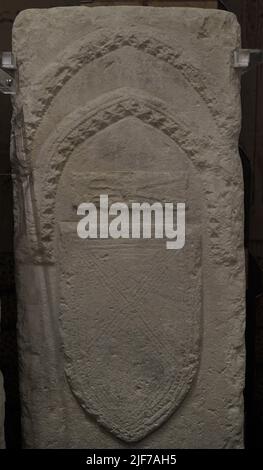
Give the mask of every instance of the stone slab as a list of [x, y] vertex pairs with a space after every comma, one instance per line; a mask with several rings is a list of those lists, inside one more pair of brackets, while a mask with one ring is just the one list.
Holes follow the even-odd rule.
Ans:
[[[245, 294], [243, 232], [243, 181], [238, 149], [240, 125], [240, 85], [238, 72], [232, 66], [233, 50], [241, 44], [239, 26], [234, 15], [221, 11], [200, 9], [124, 7], [68, 8], [29, 10], [18, 15], [13, 30], [13, 46], [18, 65], [18, 93], [14, 100], [12, 155], [14, 181], [17, 283], [18, 287], [20, 369], [24, 443], [29, 448], [237, 448], [243, 447], [243, 411]], [[164, 240], [79, 240], [76, 230], [77, 222], [76, 209], [81, 202], [98, 203], [99, 194], [109, 194], [110, 202], [187, 202], [186, 245], [181, 251], [166, 250]]]

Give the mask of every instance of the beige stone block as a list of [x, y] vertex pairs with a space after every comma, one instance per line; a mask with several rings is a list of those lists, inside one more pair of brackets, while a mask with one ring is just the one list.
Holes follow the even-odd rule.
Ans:
[[[16, 18], [13, 33], [13, 43], [18, 65], [18, 93], [14, 100], [13, 139], [12, 159], [15, 176], [16, 261], [19, 310], [19, 340], [24, 443], [29, 448], [239, 448], [243, 446], [243, 412], [245, 292], [243, 234], [243, 181], [238, 149], [240, 125], [240, 78], [232, 63], [233, 50], [240, 45], [240, 31], [235, 15], [210, 9], [120, 7], [76, 8], [25, 11]], [[99, 195], [107, 193], [111, 202], [186, 202], [186, 243], [182, 250], [166, 250], [165, 240], [82, 240], [78, 238], [76, 209], [81, 202], [98, 202]]]

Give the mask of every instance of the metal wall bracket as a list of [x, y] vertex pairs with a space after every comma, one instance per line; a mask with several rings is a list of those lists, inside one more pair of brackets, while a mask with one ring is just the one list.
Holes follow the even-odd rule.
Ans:
[[4, 94], [8, 94], [13, 95], [16, 93], [15, 80], [13, 73], [16, 69], [16, 63], [14, 55], [10, 52], [3, 52], [0, 56], [0, 91]]
[[234, 67], [241, 70], [241, 71], [245, 72], [247, 71], [254, 66], [258, 65], [263, 64], [263, 50], [259, 49], [236, 49], [234, 52]]

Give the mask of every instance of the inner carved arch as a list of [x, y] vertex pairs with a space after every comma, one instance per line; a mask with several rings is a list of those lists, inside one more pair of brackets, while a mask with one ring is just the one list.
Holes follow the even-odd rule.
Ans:
[[134, 117], [164, 133], [178, 145], [194, 165], [203, 166], [199, 153], [197, 161], [196, 156], [201, 145], [209, 144], [204, 137], [198, 137], [194, 140], [190, 130], [183, 123], [178, 121], [168, 108], [164, 102], [151, 96], [127, 89], [123, 89], [116, 92], [110, 93], [98, 100], [95, 105], [90, 104], [74, 112], [65, 119], [66, 125], [62, 126], [63, 130], [58, 136], [52, 137], [42, 149], [41, 153], [50, 156], [47, 166], [47, 176], [43, 183], [42, 201], [40, 211], [43, 222], [41, 232], [45, 234], [41, 241], [42, 248], [50, 260], [53, 259], [54, 246], [56, 194], [59, 182], [65, 166], [72, 153], [72, 150], [99, 132], [113, 124], [128, 117]]

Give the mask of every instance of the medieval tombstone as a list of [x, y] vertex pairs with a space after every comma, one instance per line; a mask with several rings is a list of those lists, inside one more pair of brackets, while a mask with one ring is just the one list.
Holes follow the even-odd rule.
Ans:
[[[232, 63], [233, 51], [240, 46], [240, 31], [235, 15], [215, 10], [172, 8], [114, 7], [70, 7], [24, 11], [17, 17], [13, 32], [13, 48], [17, 61], [17, 94], [14, 100], [12, 157], [15, 183], [16, 259], [19, 318], [19, 338], [23, 435], [25, 446], [31, 448], [123, 448], [241, 448], [243, 444], [244, 322], [243, 182], [238, 150], [240, 123], [239, 76]], [[97, 208], [100, 194], [108, 194], [110, 203], [155, 202], [186, 203], [186, 242], [182, 250], [167, 250], [162, 239], [80, 239], [77, 234], [77, 207], [84, 202], [93, 203]]]

